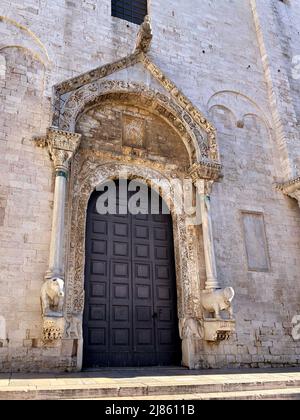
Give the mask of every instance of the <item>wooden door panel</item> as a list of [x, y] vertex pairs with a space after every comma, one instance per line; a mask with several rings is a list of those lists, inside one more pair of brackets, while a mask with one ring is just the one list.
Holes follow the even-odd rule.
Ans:
[[96, 191], [92, 196], [89, 204], [87, 222], [86, 255], [85, 285], [86, 297], [84, 316], [84, 367], [123, 366], [147, 366], [180, 364], [181, 358], [180, 341], [178, 331], [176, 281], [173, 243], [172, 222], [171, 216], [162, 214], [156, 215], [99, 215], [96, 210], [97, 199], [101, 193]]

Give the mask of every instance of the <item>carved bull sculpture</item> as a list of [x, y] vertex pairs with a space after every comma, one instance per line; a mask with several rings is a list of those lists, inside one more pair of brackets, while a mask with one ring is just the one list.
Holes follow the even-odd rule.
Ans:
[[44, 316], [55, 317], [61, 316], [63, 312], [64, 300], [65, 293], [64, 292], [64, 281], [59, 278], [53, 278], [48, 280], [43, 284], [41, 292], [41, 297], [42, 311]]
[[201, 300], [203, 309], [206, 313], [213, 314], [215, 319], [220, 319], [220, 311], [226, 311], [229, 313], [230, 319], [233, 319], [233, 315], [232, 302], [234, 298], [235, 293], [233, 288], [230, 287], [225, 289], [208, 292], [203, 292]]

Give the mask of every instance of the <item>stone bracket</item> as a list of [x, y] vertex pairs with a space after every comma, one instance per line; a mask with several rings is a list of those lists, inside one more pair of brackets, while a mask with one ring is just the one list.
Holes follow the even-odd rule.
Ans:
[[204, 319], [203, 325], [204, 331], [204, 340], [210, 342], [218, 342], [228, 340], [231, 336], [231, 335], [235, 333], [236, 324], [235, 320], [208, 319]]
[[49, 317], [44, 317], [43, 320], [43, 325], [42, 338], [44, 346], [49, 347], [51, 347], [59, 345], [59, 344], [63, 338], [65, 326], [65, 320], [63, 317], [59, 318]]
[[280, 183], [276, 184], [276, 189], [286, 195], [297, 200], [300, 204], [300, 177], [299, 177], [284, 183]]
[[194, 183], [195, 183], [199, 180], [204, 180], [215, 181], [219, 180], [222, 176], [222, 165], [217, 163], [201, 161], [201, 162], [193, 164], [190, 168], [188, 172], [193, 182]]

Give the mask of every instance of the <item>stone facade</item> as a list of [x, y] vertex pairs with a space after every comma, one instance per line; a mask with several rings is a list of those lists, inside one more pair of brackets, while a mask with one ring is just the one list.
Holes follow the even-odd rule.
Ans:
[[[252, 367], [300, 365], [300, 342], [292, 338], [292, 318], [300, 312], [299, 260], [300, 250], [300, 215], [297, 201], [300, 197], [299, 95], [300, 81], [293, 72], [293, 58], [300, 54], [297, 35], [300, 29], [300, 1], [248, 0], [201, 1], [200, 7], [193, 1], [180, 2], [152, 0], [148, 4], [153, 28], [146, 20], [141, 32], [136, 25], [110, 16], [110, 0], [51, 1], [46, 2], [2, 0], [0, 10], [0, 371], [80, 370], [82, 361], [82, 313], [84, 302], [85, 225], [87, 202], [94, 188], [108, 177], [117, 178], [124, 169], [132, 177], [159, 180], [161, 190], [176, 175], [180, 180], [191, 175], [196, 193], [211, 200], [202, 200], [202, 226], [190, 227], [185, 219], [173, 214], [178, 292], [178, 312], [184, 364], [192, 368]], [[234, 289], [234, 321], [205, 320], [201, 303], [202, 293], [213, 293], [217, 287]], [[55, 318], [42, 317], [40, 295], [45, 278], [62, 277], [65, 287], [65, 310]]]

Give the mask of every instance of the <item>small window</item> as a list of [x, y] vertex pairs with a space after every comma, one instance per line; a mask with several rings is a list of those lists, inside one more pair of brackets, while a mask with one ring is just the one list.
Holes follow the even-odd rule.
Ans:
[[112, 0], [112, 16], [134, 23], [139, 25], [143, 23], [144, 19], [147, 14], [147, 0]]

